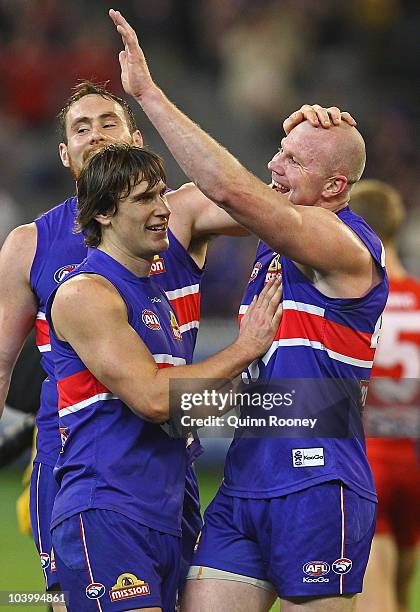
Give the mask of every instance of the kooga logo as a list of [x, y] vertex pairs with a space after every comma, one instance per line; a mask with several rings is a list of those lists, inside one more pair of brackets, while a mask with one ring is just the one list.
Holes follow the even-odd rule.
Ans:
[[324, 449], [322, 446], [317, 448], [292, 449], [292, 453], [293, 467], [308, 467], [323, 466], [325, 465], [324, 454]]

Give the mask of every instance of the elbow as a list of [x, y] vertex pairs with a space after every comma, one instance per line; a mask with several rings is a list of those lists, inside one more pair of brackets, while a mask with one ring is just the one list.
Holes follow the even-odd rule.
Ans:
[[146, 398], [142, 398], [140, 402], [136, 402], [136, 404], [133, 408], [134, 412], [140, 417], [147, 421], [155, 424], [159, 424], [163, 423], [169, 419], [169, 409], [167, 401], [166, 402], [160, 398], [155, 398], [148, 401]]

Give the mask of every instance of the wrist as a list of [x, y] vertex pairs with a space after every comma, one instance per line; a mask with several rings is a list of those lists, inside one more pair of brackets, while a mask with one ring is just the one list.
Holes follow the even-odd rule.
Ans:
[[161, 100], [163, 96], [162, 90], [152, 81], [151, 81], [150, 85], [146, 88], [139, 94], [134, 96], [136, 101], [142, 108], [151, 104], [154, 104]]

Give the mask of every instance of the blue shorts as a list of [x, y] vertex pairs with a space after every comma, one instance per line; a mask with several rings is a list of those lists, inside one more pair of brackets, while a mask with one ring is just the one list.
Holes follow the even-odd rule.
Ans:
[[53, 475], [53, 468], [43, 463], [38, 462], [34, 462], [30, 485], [30, 517], [33, 536], [40, 558], [42, 568], [47, 589], [58, 588], [59, 581], [56, 569], [57, 564], [57, 560], [52, 549], [50, 529], [52, 509], [55, 497], [58, 491], [58, 486]]
[[182, 591], [192, 560], [196, 544], [203, 525], [200, 508], [199, 490], [196, 476], [193, 464], [187, 467], [183, 508], [181, 531], [182, 529], [182, 556], [180, 568], [179, 591]]
[[92, 509], [70, 517], [55, 527], [52, 532], [53, 545], [60, 558], [59, 574], [62, 591], [69, 591], [68, 612], [119, 611], [147, 607], [159, 607], [165, 612], [174, 612], [178, 582], [181, 541], [179, 537], [159, 532], [134, 521], [117, 512], [108, 510]]
[[204, 515], [204, 527], [192, 565], [214, 568], [237, 574], [271, 582], [280, 598], [350, 594], [361, 591], [375, 526], [376, 504], [360, 496], [338, 482], [328, 482], [280, 497], [269, 499], [246, 499], [227, 496], [219, 491]]

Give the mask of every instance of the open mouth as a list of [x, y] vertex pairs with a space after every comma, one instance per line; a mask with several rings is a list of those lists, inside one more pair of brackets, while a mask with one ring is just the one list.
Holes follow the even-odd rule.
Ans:
[[166, 232], [167, 228], [167, 224], [166, 223], [162, 223], [162, 224], [150, 226], [146, 227], [146, 229], [151, 231], [158, 232]]
[[289, 193], [290, 189], [290, 188], [283, 185], [277, 181], [276, 181], [273, 179], [272, 178], [271, 187], [272, 189], [283, 194], [285, 194]]

